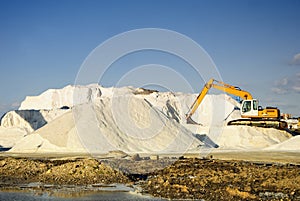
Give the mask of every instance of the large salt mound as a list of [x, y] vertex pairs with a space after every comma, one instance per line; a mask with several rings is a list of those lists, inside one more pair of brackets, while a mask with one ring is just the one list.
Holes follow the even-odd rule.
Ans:
[[[145, 100], [131, 96], [119, 96], [112, 99], [105, 98], [98, 101], [93, 107], [87, 104], [77, 108], [75, 115], [78, 130], [82, 139], [91, 152], [96, 152], [104, 150], [121, 150], [126, 152], [161, 153], [182, 153], [192, 147], [196, 147], [203, 144], [195, 138], [192, 133], [180, 124], [166, 116]], [[93, 124], [93, 120], [96, 116], [97, 124]], [[91, 130], [95, 132], [85, 134], [87, 130]], [[101, 134], [98, 134], [97, 130], [98, 128]], [[84, 124], [89, 121], [88, 125]]]
[[274, 151], [274, 150], [277, 151], [298, 151], [299, 153], [300, 149], [300, 136], [295, 136], [283, 142], [266, 148], [265, 150]]
[[62, 89], [48, 90], [39, 96], [35, 97], [29, 97], [21, 104], [21, 108], [34, 109], [53, 109], [64, 106], [74, 107], [70, 111], [60, 116], [36, 131], [20, 140], [10, 151], [15, 152], [79, 152], [106, 153], [110, 151], [119, 150], [129, 153], [172, 153], [199, 152], [201, 148], [217, 147], [221, 150], [234, 150], [238, 149], [249, 150], [259, 150], [280, 143], [292, 137], [285, 132], [274, 129], [239, 126], [225, 126], [227, 121], [240, 117], [239, 112], [233, 109], [240, 105], [229, 96], [224, 94], [218, 95], [207, 95], [193, 116], [194, 120], [203, 126], [186, 124], [185, 115], [198, 94], [189, 94], [165, 92], [155, 92], [131, 87], [115, 88], [104, 88], [97, 85], [89, 86], [68, 86]]
[[[112, 100], [107, 98], [100, 99], [94, 104], [85, 104], [79, 105], [73, 108], [73, 112], [69, 112], [46, 125], [32, 134], [27, 136], [16, 144], [10, 152], [60, 152], [64, 151], [69, 152], [84, 152], [84, 146], [90, 153], [108, 153], [109, 151], [120, 150], [129, 153], [183, 153], [190, 149], [195, 149], [199, 145], [203, 145], [203, 143], [194, 137], [191, 132], [153, 107], [145, 100], [131, 96], [132, 97], [117, 97]], [[75, 118], [74, 123], [73, 113]]]

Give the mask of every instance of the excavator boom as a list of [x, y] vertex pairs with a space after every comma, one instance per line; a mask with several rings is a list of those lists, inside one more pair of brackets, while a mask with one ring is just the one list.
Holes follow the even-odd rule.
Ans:
[[198, 107], [201, 103], [205, 96], [208, 92], [211, 87], [211, 86], [214, 81], [213, 79], [210, 79], [204, 86], [203, 88], [190, 108], [188, 113], [186, 114], [186, 118], [188, 121], [191, 120], [191, 116], [194, 114]]
[[186, 115], [186, 117], [189, 121], [191, 117], [195, 112], [199, 106], [210, 89], [211, 88], [213, 87], [214, 88], [225, 92], [239, 97], [243, 99], [243, 100], [252, 99], [252, 95], [249, 92], [241, 90], [240, 88], [227, 84], [223, 82], [212, 79], [210, 79], [204, 86], [203, 88], [190, 108], [189, 112]]
[[238, 87], [232, 86], [219, 81], [216, 81], [215, 79], [216, 84], [213, 83], [212, 86], [214, 88], [225, 92], [232, 95], [237, 96], [243, 99], [244, 100], [249, 100], [253, 99], [252, 95], [249, 92], [242, 90]]

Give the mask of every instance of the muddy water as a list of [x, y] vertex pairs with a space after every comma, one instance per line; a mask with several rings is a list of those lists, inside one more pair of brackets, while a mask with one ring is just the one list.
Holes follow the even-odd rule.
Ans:
[[107, 201], [105, 200], [124, 201], [128, 200], [132, 201], [141, 201], [139, 200], [145, 201], [149, 200], [154, 201], [164, 200], [163, 199], [155, 198], [149, 196], [145, 196], [128, 192], [82, 192], [74, 193], [66, 192], [63, 194], [58, 194], [60, 195], [49, 193], [51, 192], [38, 192], [40, 193], [34, 192], [15, 191], [13, 192], [0, 192], [0, 200], [11, 201], [9, 200], [24, 201], [30, 201], [28, 200], [37, 201], [44, 201], [48, 200], [57, 201], [68, 201], [72, 200], [77, 201], [87, 201], [91, 200], [96, 201]]
[[82, 185], [53, 185], [45, 184], [38, 182], [35, 182], [27, 184], [18, 184], [13, 187], [3, 187], [0, 191], [0, 201], [5, 200], [27, 201], [30, 200], [40, 200], [44, 201], [49, 200], [57, 201], [74, 200], [82, 201], [83, 200], [90, 200], [97, 201], [112, 200], [116, 201], [131, 200], [135, 201], [142, 200], [163, 200], [158, 198], [155, 198], [149, 195], [143, 195], [139, 193], [135, 193], [138, 187], [130, 186], [123, 184], [104, 184]]

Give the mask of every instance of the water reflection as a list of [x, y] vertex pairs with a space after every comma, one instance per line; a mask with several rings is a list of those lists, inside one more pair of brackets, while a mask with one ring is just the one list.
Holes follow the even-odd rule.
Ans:
[[57, 201], [72, 200], [76, 200], [80, 201], [85, 200], [93, 200], [97, 201], [112, 200], [118, 201], [129, 200], [163, 200], [161, 199], [135, 193], [133, 188], [122, 184], [102, 185], [101, 184], [97, 185], [96, 184], [84, 186], [66, 185], [61, 186], [57, 185], [47, 185], [39, 183], [32, 183], [24, 185], [20, 185], [19, 188], [9, 189], [1, 189], [0, 194], [0, 200], [19, 200], [23, 201], [32, 200], [43, 200], [41, 201], [50, 200]]
[[28, 191], [26, 192], [22, 191], [16, 192], [9, 191], [11, 192], [0, 192], [0, 200], [8, 200], [6, 201], [14, 200], [23, 201], [34, 200], [32, 201], [39, 200], [44, 201], [48, 200], [59, 201], [70, 201], [68, 200], [83, 201], [83, 200], [88, 201], [90, 200], [97, 201], [111, 200], [118, 201], [127, 201], [125, 200], [136, 201], [145, 200], [145, 201], [149, 200], [154, 201], [162, 200], [164, 199], [149, 197], [151, 196], [146, 196], [129, 192], [73, 192], [62, 192], [51, 194], [53, 193], [45, 192], [30, 192]]

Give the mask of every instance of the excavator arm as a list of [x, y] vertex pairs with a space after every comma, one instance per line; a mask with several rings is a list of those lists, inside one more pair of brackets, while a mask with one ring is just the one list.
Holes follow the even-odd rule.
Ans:
[[187, 121], [192, 121], [191, 118], [191, 117], [195, 112], [203, 100], [205, 96], [211, 88], [214, 88], [239, 97], [243, 99], [244, 100], [249, 100], [253, 99], [251, 94], [249, 92], [241, 90], [241, 89], [231, 85], [227, 84], [223, 82], [212, 79], [210, 79], [204, 86], [203, 88], [190, 108], [188, 114], [187, 112], [186, 117]]
[[196, 99], [191, 106], [188, 113], [186, 115], [186, 119], [189, 121], [192, 115], [194, 114], [198, 107], [201, 103], [205, 96], [208, 92], [211, 87], [211, 86], [214, 81], [214, 79], [210, 79], [204, 86], [200, 93], [199, 94]]
[[210, 86], [216, 89], [220, 90], [232, 95], [237, 96], [243, 99], [244, 100], [251, 100], [253, 99], [252, 95], [248, 92], [240, 89], [240, 88], [233, 86], [230, 85], [223, 82], [218, 81], [214, 80], [216, 83], [215, 85], [214, 83]]

